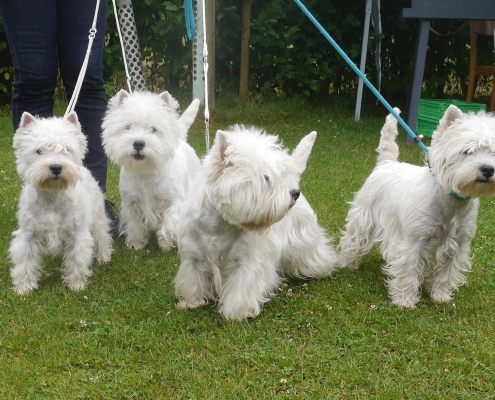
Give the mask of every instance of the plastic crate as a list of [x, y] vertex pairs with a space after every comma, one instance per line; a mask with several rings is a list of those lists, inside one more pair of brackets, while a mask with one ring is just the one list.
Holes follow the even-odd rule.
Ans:
[[426, 137], [431, 138], [432, 136], [433, 131], [437, 128], [439, 120], [431, 118], [425, 117], [418, 117], [418, 119], [416, 131], [417, 134], [421, 134], [425, 136]]
[[437, 99], [427, 99], [429, 100], [420, 99], [419, 112], [417, 124], [417, 133], [422, 134], [426, 137], [431, 137], [433, 132], [437, 127], [439, 121], [448, 107], [452, 104], [456, 105], [463, 113], [472, 112], [477, 112], [482, 110], [486, 110], [486, 104], [467, 102], [459, 100]]

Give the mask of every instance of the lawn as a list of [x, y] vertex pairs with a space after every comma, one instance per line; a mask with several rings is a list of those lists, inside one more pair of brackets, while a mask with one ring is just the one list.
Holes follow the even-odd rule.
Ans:
[[[360, 271], [340, 270], [330, 279], [319, 281], [290, 280], [285, 283], [256, 319], [242, 322], [225, 322], [213, 306], [190, 311], [176, 310], [172, 282], [180, 260], [176, 251], [162, 256], [154, 240], [144, 250], [134, 252], [126, 249], [121, 238], [115, 241], [112, 261], [107, 265], [96, 267], [85, 292], [75, 293], [62, 285], [58, 267], [60, 260], [47, 260], [39, 290], [20, 297], [12, 291], [7, 250], [16, 224], [15, 216], [21, 183], [15, 171], [10, 117], [0, 117], [0, 253], [2, 258], [0, 273], [0, 389], [1, 399], [239, 399], [270, 398], [318, 399], [354, 398], [407, 399], [495, 399], [494, 341], [495, 337], [495, 297], [494, 254], [490, 243], [495, 231], [493, 204], [495, 200], [484, 199], [481, 203], [477, 234], [472, 244], [473, 271], [469, 276], [469, 284], [461, 288], [451, 303], [435, 304], [424, 295], [416, 310], [401, 309], [390, 303], [380, 268], [382, 261], [377, 251], [368, 254]], [[337, 243], [351, 199], [374, 167], [380, 129], [387, 111], [381, 106], [365, 105], [361, 123], [353, 122], [353, 103], [336, 99], [328, 104], [312, 105], [303, 100], [250, 98], [246, 103], [226, 95], [219, 99], [212, 113], [211, 133], [237, 122], [258, 125], [279, 136], [291, 150], [305, 134], [316, 129], [318, 136], [300, 186], [317, 213], [320, 223]], [[205, 153], [203, 116], [200, 112], [188, 138], [200, 157]], [[403, 132], [400, 139], [401, 159], [416, 164], [423, 164], [423, 154], [419, 147], [405, 144]], [[112, 164], [109, 171], [108, 197], [118, 205], [118, 169]]]

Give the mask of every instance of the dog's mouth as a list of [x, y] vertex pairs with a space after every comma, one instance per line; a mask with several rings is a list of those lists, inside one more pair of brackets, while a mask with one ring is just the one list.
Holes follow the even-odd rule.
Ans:
[[137, 161], [141, 161], [145, 159], [145, 156], [142, 154], [138, 152], [139, 153], [136, 153], [132, 155], [133, 159]]

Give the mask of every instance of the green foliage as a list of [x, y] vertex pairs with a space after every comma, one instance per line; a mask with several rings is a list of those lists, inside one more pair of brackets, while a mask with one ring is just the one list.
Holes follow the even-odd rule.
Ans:
[[[309, 98], [324, 98], [331, 94], [355, 94], [358, 80], [356, 75], [294, 2], [278, 0], [252, 0], [249, 90], [255, 93], [275, 92], [280, 95], [302, 95]], [[150, 90], [191, 89], [192, 45], [186, 35], [183, 0], [146, 0], [133, 2], [134, 11], [145, 75]], [[409, 91], [417, 32], [418, 20], [401, 18], [403, 8], [411, 6], [410, 0], [381, 0], [382, 34], [376, 34], [370, 29], [366, 74], [373, 83], [377, 78], [374, 60], [378, 38], [382, 40], [382, 93], [391, 103], [403, 99]], [[454, 20], [433, 20], [432, 27], [443, 35], [430, 34], [424, 77], [424, 97], [464, 97], [469, 69], [469, 30], [466, 22]], [[237, 0], [216, 0], [216, 47], [215, 52], [217, 93], [237, 90], [239, 82], [241, 23], [241, 2]], [[308, 0], [303, 3], [355, 64], [359, 66], [365, 13], [363, 1], [331, 2]], [[109, 7], [106, 40], [104, 72], [108, 96], [126, 84], [120, 42], [117, 36], [113, 8]], [[0, 68], [9, 68], [11, 64], [5, 40], [0, 38]], [[0, 91], [10, 95], [12, 75], [0, 74]], [[493, 61], [493, 54], [489, 52], [481, 57]], [[372, 93], [365, 91], [365, 98], [372, 98]]]

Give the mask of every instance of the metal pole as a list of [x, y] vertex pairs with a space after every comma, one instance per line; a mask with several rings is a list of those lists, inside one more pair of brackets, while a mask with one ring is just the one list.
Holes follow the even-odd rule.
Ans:
[[197, 0], [193, 2], [194, 17], [196, 28], [196, 36], [193, 41], [192, 51], [193, 65], [192, 75], [193, 77], [193, 99], [198, 98], [204, 107], [205, 101], [205, 79], [203, 62], [204, 38], [204, 33], [202, 13], [203, 0]]
[[125, 47], [124, 52], [125, 54], [133, 89], [136, 90], [146, 90], [147, 87], [141, 64], [141, 57], [139, 43], [136, 26], [132, 4], [132, 0], [117, 0], [117, 9], [119, 22], [121, 29], [122, 39]]
[[[364, 27], [362, 47], [360, 69], [361, 73], [365, 73], [366, 58], [368, 41], [369, 33], [369, 29], [372, 6], [372, 0], [367, 0], [365, 10], [365, 22]], [[362, 99], [363, 87], [363, 79], [359, 78], [356, 104], [355, 113], [355, 121], [360, 121], [360, 116]]]

